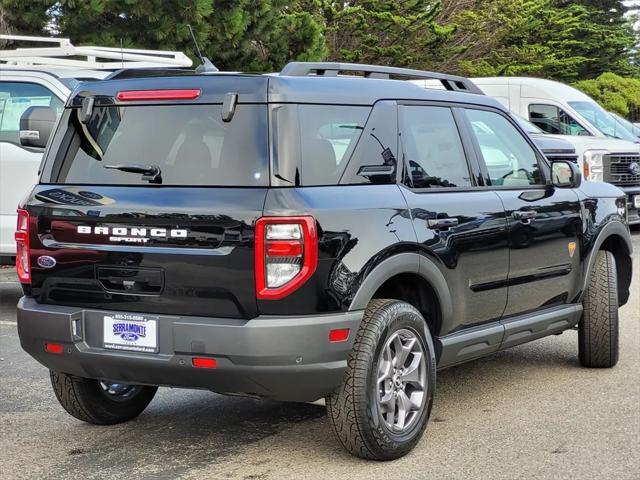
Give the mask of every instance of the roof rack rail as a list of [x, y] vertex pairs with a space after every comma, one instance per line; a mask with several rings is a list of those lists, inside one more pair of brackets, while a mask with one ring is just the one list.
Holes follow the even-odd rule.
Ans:
[[485, 95], [470, 79], [464, 77], [434, 72], [402, 68], [351, 63], [317, 62], [289, 62], [278, 75], [287, 76], [308, 76], [312, 75], [323, 76], [337, 76], [342, 72], [355, 72], [364, 74], [364, 78], [390, 79], [394, 77], [404, 77], [409, 80], [415, 79], [434, 80], [440, 81], [443, 87], [447, 90]]
[[[0, 64], [21, 66], [28, 65], [104, 69], [140, 68], [153, 67], [168, 67], [172, 66], [185, 67], [193, 66], [191, 59], [181, 52], [177, 51], [151, 50], [90, 46], [77, 47], [72, 44], [68, 38], [58, 38], [1, 34], [0, 40], [5, 40], [46, 44], [58, 44], [52, 47], [41, 46], [30, 48], [18, 48], [10, 50], [0, 50]], [[108, 61], [98, 61], [104, 58]]]

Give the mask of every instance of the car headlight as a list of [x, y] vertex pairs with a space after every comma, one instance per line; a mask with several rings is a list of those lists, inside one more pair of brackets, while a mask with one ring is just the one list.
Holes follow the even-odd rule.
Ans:
[[594, 181], [603, 181], [604, 178], [603, 173], [603, 157], [611, 152], [604, 150], [589, 150], [584, 152], [583, 163], [583, 176], [585, 180]]

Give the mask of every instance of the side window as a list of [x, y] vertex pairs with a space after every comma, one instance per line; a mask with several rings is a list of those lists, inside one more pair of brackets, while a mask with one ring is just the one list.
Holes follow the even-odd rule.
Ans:
[[565, 135], [589, 135], [589, 132], [582, 127], [579, 123], [563, 110], [553, 105], [537, 104], [531, 104], [529, 107], [529, 115], [530, 121], [547, 133]]
[[20, 119], [25, 110], [32, 106], [48, 106], [54, 108], [57, 114], [61, 114], [63, 107], [63, 102], [48, 89], [40, 85], [34, 83], [18, 82], [0, 82], [0, 141], [10, 142], [20, 145], [19, 128]]
[[515, 127], [502, 115], [492, 112], [483, 110], [465, 109], [466, 114], [472, 127], [473, 132], [478, 142], [482, 155], [490, 176], [491, 184], [495, 186], [509, 186], [516, 187], [545, 184], [539, 167], [537, 155], [535, 151]]
[[334, 185], [338, 184], [363, 130], [372, 108], [368, 106], [324, 105], [306, 104], [283, 104], [272, 106], [271, 111], [272, 130], [276, 137], [273, 147], [273, 180], [282, 182], [286, 185], [303, 185], [307, 186]]
[[389, 101], [379, 101], [374, 107], [341, 179], [341, 184], [387, 184], [396, 182], [397, 162], [396, 158], [397, 140], [397, 106], [395, 102]]
[[298, 105], [302, 169], [302, 185], [336, 185], [342, 175], [351, 152], [359, 138], [371, 109], [367, 107], [327, 105]]
[[422, 106], [400, 106], [399, 110], [404, 160], [407, 170], [403, 183], [416, 188], [468, 187], [472, 185], [471, 177], [460, 136], [451, 110], [446, 107]]

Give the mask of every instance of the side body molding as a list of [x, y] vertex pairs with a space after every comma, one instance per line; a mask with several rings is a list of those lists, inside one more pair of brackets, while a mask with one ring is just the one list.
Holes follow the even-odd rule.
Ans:
[[[350, 305], [349, 310], [360, 310], [364, 309], [380, 286], [386, 281], [396, 275], [404, 273], [415, 273], [423, 277], [433, 288], [437, 295], [441, 310], [443, 320], [443, 324], [447, 324], [446, 319], [450, 319], [453, 311], [451, 295], [444, 277], [438, 268], [432, 261], [420, 254], [407, 252], [395, 255], [381, 262], [367, 275], [358, 289]], [[432, 332], [435, 336], [438, 332]]]

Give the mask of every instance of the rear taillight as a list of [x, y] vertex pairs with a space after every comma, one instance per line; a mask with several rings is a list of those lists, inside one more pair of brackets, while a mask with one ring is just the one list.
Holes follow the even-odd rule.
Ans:
[[16, 249], [16, 267], [18, 278], [21, 283], [31, 283], [30, 254], [29, 231], [29, 215], [27, 211], [18, 209], [17, 211], [18, 215], [16, 233], [15, 231]]
[[263, 217], [256, 222], [255, 233], [255, 264], [256, 294], [258, 299], [280, 299], [293, 292], [312, 276], [316, 269], [318, 256], [318, 243], [315, 219], [309, 215], [299, 217]]

